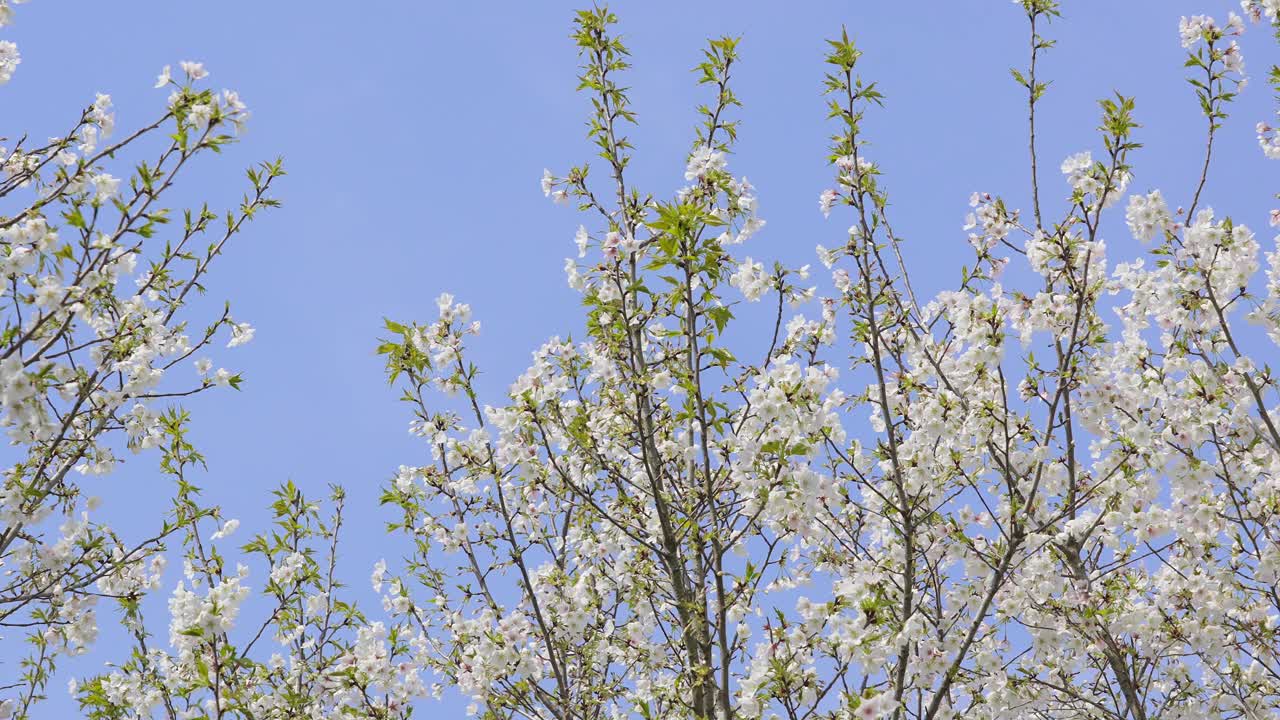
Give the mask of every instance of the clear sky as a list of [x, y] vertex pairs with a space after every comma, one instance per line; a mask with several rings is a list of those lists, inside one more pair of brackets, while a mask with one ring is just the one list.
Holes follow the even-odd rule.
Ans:
[[[576, 295], [566, 287], [561, 268], [580, 218], [543, 198], [538, 181], [544, 167], [560, 172], [593, 156], [584, 138], [587, 99], [575, 93], [576, 55], [568, 35], [575, 2], [231, 1], [216, 2], [37, 0], [17, 7], [16, 24], [4, 32], [20, 46], [24, 62], [0, 95], [0, 135], [44, 137], [62, 131], [98, 90], [114, 95], [120, 132], [159, 113], [168, 92], [151, 89], [160, 67], [186, 59], [204, 61], [214, 87], [238, 89], [254, 114], [241, 144], [199, 166], [173, 200], [229, 205], [243, 192], [243, 167], [282, 154], [289, 174], [277, 187], [285, 207], [260, 218], [218, 263], [208, 282], [212, 302], [231, 298], [236, 316], [257, 326], [257, 338], [244, 348], [216, 353], [215, 362], [245, 374], [244, 391], [209, 394], [192, 401], [193, 437], [211, 465], [199, 482], [247, 531], [260, 524], [270, 488], [289, 477], [317, 497], [330, 482], [348, 486], [351, 527], [344, 563], [346, 574], [363, 594], [372, 561], [399, 552], [383, 538], [377, 492], [398, 465], [426, 463], [427, 448], [407, 434], [408, 414], [387, 386], [374, 349], [383, 318], [431, 320], [436, 296], [447, 289], [472, 305], [485, 330], [472, 346], [493, 403], [544, 338], [577, 329]], [[970, 255], [961, 226], [972, 190], [1003, 194], [1013, 207], [1028, 207], [1024, 95], [1007, 68], [1026, 65], [1028, 41], [1024, 14], [1007, 0], [814, 2], [616, 2], [635, 66], [628, 78], [637, 112], [635, 184], [663, 198], [679, 187], [699, 103], [708, 97], [690, 72], [708, 35], [743, 37], [735, 90], [745, 105], [739, 145], [729, 167], [757, 185], [767, 226], [741, 253], [816, 264], [813, 245], [838, 243], [848, 222], [823, 220], [816, 199], [831, 177], [824, 161], [828, 131], [819, 94], [825, 43], [844, 23], [863, 49], [862, 74], [881, 83], [888, 107], [869, 116], [866, 128], [894, 205], [895, 229], [905, 237], [918, 291], [936, 292], [952, 282]], [[1225, 15], [1239, 4], [1222, 0], [1075, 0], [1044, 34], [1059, 41], [1040, 71], [1053, 82], [1039, 114], [1043, 196], [1050, 216], [1068, 193], [1056, 166], [1071, 152], [1100, 149], [1096, 100], [1116, 90], [1136, 96], [1140, 140], [1133, 190], [1162, 189], [1171, 206], [1189, 202], [1203, 141], [1203, 121], [1185, 77], [1176, 24], [1181, 14]], [[1264, 71], [1280, 57], [1266, 29], [1254, 25], [1241, 41], [1253, 83], [1232, 110], [1206, 193], [1207, 203], [1268, 235], [1265, 222], [1276, 175], [1257, 149], [1252, 127], [1273, 114]], [[99, 484], [105, 510], [126, 532], [139, 534], [158, 523], [169, 489], [145, 454]], [[1109, 238], [1113, 260], [1142, 252], [1112, 215]], [[69, 710], [63, 673], [39, 716], [63, 717]], [[63, 668], [83, 675], [109, 657], [105, 646]], [[464, 703], [454, 698], [427, 717], [461, 716]], [[165, 594], [178, 578], [176, 566], [164, 583]]]

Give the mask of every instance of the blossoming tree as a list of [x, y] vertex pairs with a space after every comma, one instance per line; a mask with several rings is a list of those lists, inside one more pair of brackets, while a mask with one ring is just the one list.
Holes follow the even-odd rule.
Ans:
[[[186, 309], [213, 261], [256, 213], [277, 204], [267, 192], [282, 170], [277, 162], [249, 170], [250, 191], [240, 206], [223, 216], [205, 206], [173, 215], [161, 198], [200, 156], [229, 144], [248, 113], [236, 93], [199, 87], [207, 72], [200, 63], [184, 62], [176, 79], [167, 66], [155, 86], [171, 91], [167, 104], [154, 120], [122, 137], [115, 130], [111, 98], [100, 94], [63, 133], [41, 144], [22, 137], [0, 138], [0, 302], [4, 307], [0, 340], [0, 420], [10, 443], [0, 491], [0, 627], [10, 661], [3, 666], [0, 717], [28, 717], [34, 703], [43, 698], [59, 657], [83, 653], [99, 634], [95, 606], [105, 597], [131, 608], [154, 583], [163, 564], [163, 542], [193, 521], [180, 513], [148, 530], [146, 539], [131, 541], [92, 516], [97, 503], [79, 478], [111, 472], [122, 451], [168, 446], [180, 439], [184, 414], [163, 404], [219, 386], [238, 386], [240, 378], [199, 355], [224, 335], [234, 347], [252, 338], [252, 326], [234, 320], [229, 309], [204, 319]], [[14, 43], [0, 40], [0, 83], [7, 82], [21, 60]], [[189, 369], [162, 385], [163, 374], [180, 363]], [[10, 3], [0, 1], [0, 27], [12, 19]], [[24, 636], [29, 650], [18, 652]], [[186, 364], [195, 358], [196, 374]]]
[[[831, 273], [829, 294], [807, 286], [807, 272], [742, 257], [736, 248], [762, 227], [754, 187], [726, 164], [736, 140], [735, 39], [712, 40], [697, 71], [710, 93], [688, 160], [685, 186], [669, 198], [638, 189], [628, 172], [634, 114], [621, 80], [629, 59], [605, 8], [578, 13], [574, 36], [582, 59], [581, 88], [592, 99], [589, 135], [601, 162], [544, 175], [543, 192], [585, 214], [566, 272], [586, 311], [584, 338], [548, 340], [499, 406], [482, 404], [466, 345], [479, 328], [465, 305], [444, 294], [434, 323], [389, 325], [382, 351], [433, 457], [427, 465], [402, 467], [383, 495], [414, 547], [400, 573], [380, 564], [374, 574], [397, 637], [414, 639], [416, 659], [475, 700], [471, 710], [489, 718], [967, 718], [1262, 719], [1280, 711], [1280, 439], [1276, 379], [1266, 360], [1280, 336], [1280, 251], [1268, 254], [1263, 277], [1255, 231], [1208, 207], [1201, 196], [1228, 109], [1244, 83], [1240, 19], [1183, 18], [1180, 28], [1193, 88], [1206, 122], [1203, 174], [1128, 195], [1140, 133], [1134, 99], [1118, 95], [1102, 100], [1098, 147], [1062, 162], [1065, 186], [1042, 177], [1034, 130], [1045, 82], [1036, 64], [1053, 43], [1042, 33], [1059, 11], [1054, 0], [1017, 0], [1028, 21], [1028, 64], [1012, 74], [1027, 94], [1030, 182], [1021, 211], [999, 194], [974, 193], [968, 225], [975, 258], [947, 292], [918, 297], [902, 258], [879, 166], [866, 154], [861, 120], [883, 100], [875, 83], [858, 76], [859, 50], [845, 34], [830, 43], [825, 90], [834, 133], [829, 158], [834, 178], [819, 207], [850, 225], [817, 254]], [[771, 327], [728, 346], [738, 295], [770, 305]], [[1276, 26], [1280, 3], [1245, 0], [1246, 15]], [[1102, 218], [1122, 212], [1135, 240], [1101, 236]], [[1280, 156], [1278, 134], [1266, 123], [1257, 126], [1263, 152]]]
[[[202, 319], [189, 307], [212, 263], [257, 212], [277, 206], [268, 189], [284, 172], [278, 160], [247, 171], [251, 189], [238, 208], [221, 216], [206, 206], [182, 212], [177, 226], [161, 198], [199, 156], [232, 142], [249, 113], [237, 94], [200, 88], [208, 73], [201, 63], [182, 61], [178, 77], [166, 65], [154, 87], [171, 91], [165, 109], [155, 120], [116, 142], [110, 98], [101, 94], [67, 133], [35, 148], [23, 139], [0, 149], [0, 197], [9, 203], [0, 215], [0, 270], [3, 274], [4, 327], [0, 340], [0, 418], [19, 459], [5, 471], [0, 506], [0, 622], [8, 651], [13, 633], [24, 633], [32, 651], [19, 663], [5, 664], [0, 685], [0, 719], [38, 717], [60, 657], [87, 652], [99, 633], [97, 606], [104, 598], [114, 605], [129, 640], [104, 672], [69, 685], [87, 718], [256, 718], [407, 717], [410, 699], [426, 694], [405, 644], [339, 594], [343, 586], [335, 573], [345, 494], [334, 487], [327, 514], [289, 482], [274, 492], [274, 527], [231, 547], [239, 522], [202, 503], [190, 476], [205, 460], [186, 438], [187, 413], [167, 403], [219, 387], [238, 387], [242, 379], [204, 356], [221, 337], [229, 348], [250, 341], [255, 331], [225, 310]], [[110, 473], [124, 451], [155, 450], [174, 488], [171, 513], [139, 542], [91, 517], [97, 502], [78, 477]], [[159, 585], [170, 546], [178, 548], [183, 574], [169, 599], [168, 633], [161, 642], [141, 600]], [[16, 46], [0, 41], [0, 82], [7, 80], [19, 62]], [[240, 616], [252, 589], [262, 595], [262, 617]], [[127, 181], [107, 172], [137, 156]], [[255, 560], [269, 568], [259, 584], [248, 579]], [[190, 362], [196, 371], [169, 377], [165, 372]], [[0, 26], [12, 17], [7, 0], [0, 0]]]
[[[1041, 186], [1035, 132], [1045, 25], [1059, 13], [1054, 0], [1017, 0], [1028, 21], [1028, 65], [1012, 74], [1027, 96], [1030, 186], [1022, 212], [998, 194], [974, 193], [968, 227], [975, 258], [950, 291], [918, 298], [903, 259], [878, 165], [866, 154], [861, 118], [883, 98], [858, 72], [860, 52], [846, 34], [831, 42], [825, 88], [833, 126], [831, 187], [819, 195], [820, 210], [851, 224], [817, 255], [831, 273], [827, 292], [808, 285], [809, 269], [759, 263], [736, 249], [763, 227], [753, 186], [727, 168], [736, 139], [735, 39], [712, 40], [697, 71], [711, 95], [687, 159], [686, 186], [665, 200], [636, 188], [630, 175], [632, 109], [619, 79], [629, 63], [608, 9], [579, 12], [574, 30], [600, 163], [543, 176], [544, 194], [585, 214], [565, 274], [586, 308], [584, 339], [547, 341], [501, 405], [483, 405], [465, 343], [480, 330], [468, 307], [443, 294], [434, 323], [389, 323], [381, 350], [432, 456], [429, 464], [401, 467], [382, 495], [410, 552], [400, 569], [379, 562], [371, 577], [387, 617], [377, 622], [353, 606], [335, 572], [345, 494], [334, 489], [329, 515], [289, 483], [275, 493], [275, 527], [230, 550], [237, 523], [200, 504], [187, 474], [203, 460], [185, 439], [182, 412], [155, 412], [158, 373], [209, 344], [223, 326], [237, 344], [252, 331], [225, 315], [192, 337], [176, 317], [225, 237], [201, 255], [186, 239], [153, 249], [164, 215], [150, 206], [188, 156], [230, 140], [216, 130], [244, 115], [237, 99], [195, 89], [205, 70], [190, 63], [159, 126], [174, 129], [172, 150], [138, 169], [125, 194], [101, 166], [121, 153], [95, 150], [112, 123], [99, 101], [63, 141], [9, 153], [2, 194], [35, 187], [32, 204], [3, 220], [9, 302], [3, 419], [27, 457], [6, 475], [5, 524], [6, 618], [34, 623], [34, 655], [5, 713], [28, 716], [57, 656], [93, 639], [92, 598], [117, 597], [134, 642], [131, 655], [72, 689], [93, 718], [407, 718], [432, 672], [473, 699], [472, 711], [488, 718], [819, 718], [1130, 719], [1267, 718], [1280, 711], [1280, 439], [1276, 381], [1264, 358], [1280, 337], [1280, 250], [1267, 255], [1264, 278], [1255, 233], [1201, 202], [1216, 140], [1243, 80], [1242, 19], [1183, 18], [1180, 30], [1205, 127], [1204, 171], [1188, 182], [1129, 194], [1140, 130], [1132, 97], [1102, 100], [1099, 148], [1064, 160], [1065, 185]], [[73, 473], [110, 467], [113, 436], [136, 448], [157, 446], [176, 487], [173, 516], [154, 539], [132, 548], [86, 517]], [[184, 577], [169, 598], [168, 644], [154, 640], [137, 598], [160, 574], [157, 551], [166, 537], [181, 541]], [[1135, 261], [1109, 262], [1102, 217], [1121, 211], [1133, 237], [1150, 245]], [[256, 192], [227, 224], [228, 236], [261, 206], [278, 165], [251, 175]], [[744, 341], [738, 296], [767, 304], [773, 324]], [[1277, 26], [1280, 2], [1245, 0], [1247, 16]], [[149, 252], [138, 292], [123, 293], [115, 280]], [[181, 238], [197, 238], [214, 218], [192, 212]], [[1280, 157], [1276, 131], [1257, 126], [1262, 152]], [[257, 582], [237, 555], [260, 559], [270, 570]], [[12, 72], [17, 51], [0, 45], [0, 72]], [[55, 516], [66, 520], [58, 539], [40, 534]], [[255, 587], [266, 613], [241, 612]], [[235, 379], [213, 374], [188, 393]]]

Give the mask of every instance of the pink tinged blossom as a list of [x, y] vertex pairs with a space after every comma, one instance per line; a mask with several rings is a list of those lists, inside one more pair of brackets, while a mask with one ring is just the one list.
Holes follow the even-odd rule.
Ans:
[[838, 192], [832, 189], [827, 189], [820, 194], [819, 203], [820, 209], [825, 217], [829, 217], [832, 208], [838, 196]]
[[17, 67], [21, 62], [21, 56], [15, 43], [3, 39], [0, 43], [0, 84], [5, 84], [10, 80]]
[[1179, 34], [1181, 39], [1182, 47], [1189, 49], [1204, 38], [1206, 34], [1216, 30], [1216, 25], [1213, 18], [1203, 15], [1196, 15], [1189, 18], [1184, 15], [1179, 22]]
[[210, 75], [204, 67], [203, 63], [191, 61], [182, 61], [180, 64], [181, 69], [191, 81], [198, 81]]
[[602, 250], [605, 257], [611, 261], [618, 259], [621, 240], [621, 234], [616, 231], [609, 231], [606, 235], [602, 244]]

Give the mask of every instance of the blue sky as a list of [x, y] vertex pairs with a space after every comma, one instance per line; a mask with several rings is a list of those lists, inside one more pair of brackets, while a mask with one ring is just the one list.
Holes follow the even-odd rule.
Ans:
[[[427, 449], [407, 434], [408, 415], [386, 384], [375, 346], [383, 317], [430, 320], [436, 295], [448, 289], [472, 305], [485, 330], [472, 346], [492, 403], [544, 338], [577, 329], [576, 299], [560, 271], [580, 218], [543, 198], [537, 183], [544, 167], [561, 172], [593, 155], [584, 138], [587, 98], [574, 93], [577, 59], [568, 36], [574, 3], [302, 2], [35, 2], [22, 5], [5, 37], [19, 43], [24, 62], [3, 92], [3, 135], [55, 135], [100, 91], [114, 95], [121, 132], [159, 113], [167, 93], [151, 87], [161, 66], [187, 59], [204, 61], [214, 86], [238, 89], [254, 115], [241, 144], [198, 165], [173, 200], [228, 206], [243, 192], [243, 167], [282, 154], [289, 174], [277, 187], [285, 207], [258, 220], [217, 265], [208, 281], [210, 302], [230, 298], [236, 315], [259, 329], [253, 344], [215, 355], [215, 362], [244, 373], [245, 389], [192, 400], [193, 438], [208, 458], [207, 496], [244, 521], [241, 534], [260, 522], [271, 486], [290, 478], [316, 496], [331, 482], [348, 486], [351, 527], [345, 559], [347, 576], [362, 590], [373, 560], [397, 552], [383, 540], [376, 492], [399, 464], [423, 464]], [[867, 119], [870, 156], [881, 164], [918, 289], [930, 294], [951, 284], [969, 253], [961, 227], [972, 190], [1003, 194], [1012, 206], [1028, 208], [1024, 96], [1007, 71], [1026, 64], [1027, 34], [1022, 11], [1007, 2], [662, 2], [615, 4], [636, 66], [628, 78], [638, 119], [633, 183], [663, 198], [679, 187], [699, 103], [706, 98], [691, 72], [707, 36], [742, 36], [736, 91], [746, 106], [732, 169], [757, 185], [767, 226], [741, 253], [815, 265], [814, 244], [838, 242], [848, 222], [822, 219], [816, 199], [831, 177], [824, 162], [828, 128], [819, 96], [824, 42], [845, 24], [864, 50], [862, 74], [881, 83], [888, 105]], [[1044, 32], [1060, 42], [1043, 63], [1040, 75], [1053, 81], [1039, 114], [1043, 198], [1050, 217], [1068, 193], [1056, 166], [1070, 152], [1099, 150], [1096, 100], [1116, 90], [1136, 96], [1140, 130], [1134, 191], [1161, 187], [1171, 205], [1188, 204], [1203, 142], [1203, 122], [1186, 81], [1176, 23], [1181, 14], [1206, 13], [1222, 18], [1239, 5], [1223, 0], [1129, 0], [1066, 3], [1064, 17]], [[1264, 231], [1274, 175], [1254, 143], [1253, 125], [1273, 113], [1262, 73], [1280, 56], [1266, 30], [1252, 25], [1242, 42], [1253, 84], [1232, 109], [1205, 198], [1222, 213]], [[145, 454], [100, 483], [105, 510], [120, 526], [139, 533], [158, 521], [168, 489]], [[1109, 236], [1113, 260], [1137, 256], [1142, 251], [1113, 218]], [[54, 682], [48, 716], [61, 715], [66, 674]], [[108, 657], [101, 649], [67, 667], [84, 673]], [[448, 717], [464, 705], [452, 699], [444, 708]]]

